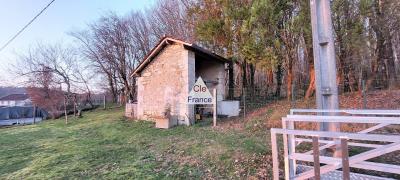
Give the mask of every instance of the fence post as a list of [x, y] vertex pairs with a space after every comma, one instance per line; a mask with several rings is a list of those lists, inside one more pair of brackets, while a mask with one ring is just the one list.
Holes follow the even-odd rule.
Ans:
[[213, 104], [213, 126], [216, 127], [217, 125], [217, 90], [215, 87], [213, 90], [214, 101]]
[[103, 109], [106, 109], [106, 95], [104, 93], [103, 100]]
[[246, 119], [246, 88], [243, 88], [243, 97], [242, 95], [243, 99], [243, 110], [244, 122]]
[[291, 95], [292, 95], [291, 100], [291, 105], [293, 109], [295, 106], [295, 92], [294, 94], [295, 86], [294, 88], [295, 84], [295, 83], [292, 82]]
[[346, 138], [342, 138], [341, 140], [342, 160], [342, 167], [343, 177], [342, 175], [343, 180], [350, 180], [350, 171], [349, 162], [348, 145], [348, 140]]
[[[287, 149], [284, 151], [287, 151], [289, 156], [290, 155], [297, 152], [296, 151], [296, 145], [295, 136], [293, 135], [287, 135], [287, 139], [286, 136], [283, 136], [285, 143], [287, 143]], [[288, 174], [289, 179], [295, 176], [297, 167], [296, 164], [296, 160], [292, 159], [288, 159], [288, 169], [289, 176]], [[287, 122], [283, 120], [282, 121], [282, 128], [285, 129], [294, 129], [294, 123], [293, 121], [289, 121]], [[290, 114], [293, 115], [293, 111], [291, 111]]]
[[33, 124], [35, 124], [35, 122], [36, 118], [35, 120], [36, 114], [36, 107], [34, 104], [33, 109]]
[[76, 107], [76, 101], [77, 101], [76, 97], [77, 99], [76, 94], [74, 94], [73, 101], [74, 101], [73, 104], [74, 117], [75, 119], [77, 115], [76, 112], [77, 108]]
[[279, 167], [278, 152], [278, 147], [276, 133], [275, 134], [272, 130], [271, 133], [271, 142], [272, 154], [273, 170], [273, 179], [275, 180], [279, 180]]
[[365, 109], [367, 109], [367, 104], [366, 89], [365, 80], [362, 80], [362, 92], [363, 106], [362, 108]]
[[64, 95], [64, 110], [65, 120], [65, 124], [68, 124], [68, 120], [67, 105], [67, 96], [69, 95]]
[[319, 137], [314, 136], [313, 138], [312, 136], [313, 152], [314, 174], [314, 178], [315, 180], [319, 180], [321, 179], [320, 170], [320, 162], [319, 155], [320, 157], [319, 146]]
[[[289, 158], [289, 155], [291, 155], [293, 151], [289, 150], [291, 149], [290, 142], [291, 135], [285, 134], [283, 134], [284, 155], [285, 175], [285, 179], [290, 179], [295, 176], [295, 173], [291, 173], [296, 171], [292, 171], [294, 166], [292, 165], [293, 159]], [[283, 129], [287, 129], [287, 122], [284, 120], [282, 120], [282, 127]]]

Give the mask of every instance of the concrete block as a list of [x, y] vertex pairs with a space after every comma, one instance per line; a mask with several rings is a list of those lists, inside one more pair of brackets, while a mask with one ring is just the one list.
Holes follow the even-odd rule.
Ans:
[[223, 115], [231, 117], [234, 116], [239, 116], [240, 110], [240, 102], [238, 101], [218, 101], [217, 108], [217, 114], [219, 115]]
[[168, 129], [173, 127], [177, 125], [176, 119], [175, 121], [173, 118], [155, 118], [156, 126], [156, 128], [164, 129]]

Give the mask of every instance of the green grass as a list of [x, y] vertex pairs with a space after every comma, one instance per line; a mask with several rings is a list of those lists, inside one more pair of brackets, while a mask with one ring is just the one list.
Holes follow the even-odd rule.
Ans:
[[271, 172], [266, 170], [264, 158], [270, 154], [267, 132], [254, 134], [246, 130], [241, 131], [220, 129], [213, 129], [210, 122], [206, 122], [189, 127], [181, 126], [168, 130], [156, 129], [152, 122], [126, 120], [121, 109], [99, 110], [84, 113], [84, 117], [79, 119], [70, 118], [69, 124], [65, 125], [63, 119], [50, 120], [34, 125], [5, 128], [0, 129], [0, 179], [121, 179], [191, 179], [206, 178], [229, 179], [241, 179], [245, 177], [262, 177], [269, 176]]

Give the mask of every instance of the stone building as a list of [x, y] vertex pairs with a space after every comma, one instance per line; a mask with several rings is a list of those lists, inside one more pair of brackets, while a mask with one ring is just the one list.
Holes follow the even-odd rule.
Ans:
[[195, 105], [186, 104], [188, 94], [198, 77], [202, 77], [207, 86], [211, 90], [216, 88], [218, 93], [217, 97], [218, 101], [223, 101], [226, 96], [226, 86], [228, 86], [229, 61], [226, 59], [198, 46], [172, 38], [165, 37], [156, 45], [137, 68], [132, 72], [132, 77], [136, 78], [137, 86], [137, 102], [134, 104], [128, 104], [127, 107], [126, 115], [133, 118], [143, 120], [154, 120], [165, 115], [166, 111], [170, 113], [170, 118], [179, 124], [190, 125], [194, 123], [195, 115]]

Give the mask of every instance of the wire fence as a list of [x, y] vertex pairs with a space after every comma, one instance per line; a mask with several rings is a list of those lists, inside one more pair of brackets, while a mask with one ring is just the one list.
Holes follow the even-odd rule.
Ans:
[[[239, 119], [246, 119], [259, 111], [265, 112], [269, 109], [281, 109], [282, 111], [296, 108], [305, 109], [312, 109], [317, 108], [315, 98], [315, 91], [307, 98], [306, 96], [307, 86], [298, 86], [294, 85], [291, 92], [287, 91], [286, 87], [282, 87], [280, 92], [277, 94], [275, 87], [268, 87], [264, 88], [256, 87], [239, 88], [239, 87], [228, 89], [226, 91], [227, 100], [239, 101], [240, 107], [240, 114]], [[385, 86], [378, 86], [373, 82], [361, 81], [350, 88], [348, 84], [338, 84], [339, 109], [400, 109], [400, 87], [399, 89], [400, 79], [394, 83], [397, 85], [391, 87]], [[289, 92], [291, 95], [288, 97]], [[374, 80], [378, 82], [380, 80]], [[298, 87], [304, 87], [302, 88], [296, 88]]]

